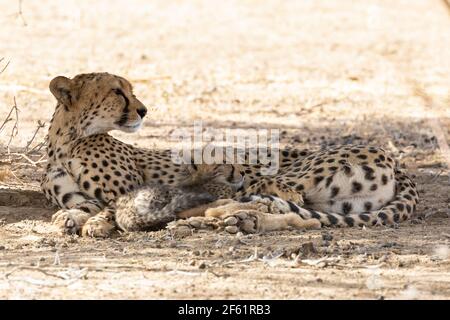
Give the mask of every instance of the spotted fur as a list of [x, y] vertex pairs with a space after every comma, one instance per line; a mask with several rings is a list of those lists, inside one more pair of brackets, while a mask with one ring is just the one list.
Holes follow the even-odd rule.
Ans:
[[[169, 186], [153, 184], [145, 185], [132, 192], [118, 198], [112, 205], [115, 212], [115, 220], [119, 228], [126, 231], [142, 231], [159, 229], [167, 223], [176, 219], [178, 213], [187, 210], [212, 202], [221, 198], [227, 198], [234, 194], [242, 184], [243, 179], [235, 165], [230, 164], [222, 165], [214, 165], [200, 164], [198, 165], [187, 165], [182, 167], [186, 173], [186, 177], [181, 185], [177, 186]], [[96, 235], [86, 229], [86, 231], [90, 235]]]
[[[140, 127], [148, 109], [134, 96], [131, 84], [124, 78], [106, 73], [80, 74], [72, 79], [57, 77], [50, 82], [50, 90], [58, 101], [48, 133], [48, 165], [42, 181], [42, 189], [48, 199], [61, 208], [53, 217], [53, 223], [64, 233], [78, 233], [88, 221], [94, 222], [109, 211], [107, 205], [121, 196], [126, 195], [145, 184], [175, 186], [181, 184], [183, 177], [180, 165], [172, 161], [170, 150], [150, 150], [137, 148], [119, 141], [107, 133], [112, 130], [136, 132]], [[273, 195], [312, 212], [333, 213], [321, 218], [322, 223], [336, 214], [347, 217], [347, 222], [340, 222], [335, 225], [359, 225], [360, 221], [352, 218], [364, 212], [378, 212], [386, 223], [407, 218], [403, 210], [413, 211], [417, 202], [417, 189], [406, 175], [398, 173], [393, 159], [383, 149], [367, 146], [341, 146], [317, 151], [288, 149], [281, 150], [279, 155], [280, 171], [274, 176], [262, 176], [263, 164], [244, 164], [241, 173], [246, 176], [242, 190], [235, 198], [251, 195], [264, 194]], [[106, 214], [106, 220], [111, 218]]]
[[[396, 184], [396, 196], [388, 204], [377, 210], [371, 210], [373, 205], [366, 205], [372, 202], [365, 202], [365, 210], [359, 213], [355, 212], [350, 213], [345, 210], [346, 205], [351, 207], [351, 201], [345, 202], [344, 203], [342, 212], [323, 212], [304, 207], [303, 203], [296, 203], [276, 196], [259, 194], [253, 194], [242, 197], [236, 200], [242, 203], [264, 199], [270, 199], [277, 208], [277, 212], [284, 213], [296, 213], [303, 219], [317, 219], [321, 222], [322, 226], [337, 227], [344, 227], [386, 225], [393, 225], [409, 219], [416, 208], [419, 199], [414, 182], [402, 171], [396, 170], [395, 174]], [[235, 210], [241, 210], [237, 206]]]

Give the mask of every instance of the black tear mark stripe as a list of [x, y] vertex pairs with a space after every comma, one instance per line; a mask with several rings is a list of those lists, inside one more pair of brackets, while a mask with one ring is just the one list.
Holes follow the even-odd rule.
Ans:
[[121, 89], [115, 89], [114, 92], [118, 95], [123, 97], [125, 101], [125, 106], [123, 110], [124, 113], [128, 113], [129, 111], [129, 100]]
[[118, 95], [124, 98], [125, 102], [125, 106], [123, 110], [123, 114], [122, 115], [117, 123], [119, 125], [123, 125], [128, 121], [129, 117], [128, 115], [129, 111], [129, 100], [126, 96], [121, 89], [115, 89], [114, 92]]

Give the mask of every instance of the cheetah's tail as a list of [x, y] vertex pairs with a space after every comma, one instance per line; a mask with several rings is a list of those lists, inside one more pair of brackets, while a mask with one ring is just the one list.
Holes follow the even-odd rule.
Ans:
[[[400, 169], [395, 169], [396, 190], [396, 194], [395, 198], [385, 206], [380, 209], [372, 211], [360, 213], [354, 213], [345, 215], [336, 213], [326, 213], [304, 208], [290, 201], [285, 201], [275, 197], [269, 196], [272, 200], [284, 202], [284, 206], [289, 207], [288, 211], [295, 212], [304, 219], [314, 218], [320, 220], [323, 226], [347, 227], [358, 226], [391, 225], [400, 222], [408, 220], [415, 211], [419, 198], [415, 183]], [[267, 196], [259, 196], [264, 198]]]

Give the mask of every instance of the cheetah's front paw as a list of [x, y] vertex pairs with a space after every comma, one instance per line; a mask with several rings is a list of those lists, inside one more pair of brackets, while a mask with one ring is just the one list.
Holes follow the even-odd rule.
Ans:
[[52, 217], [52, 222], [59, 230], [63, 234], [77, 234], [85, 223], [91, 216], [87, 213], [78, 209], [61, 209], [55, 213]]
[[113, 229], [115, 229], [115, 226], [105, 218], [103, 217], [102, 217], [95, 216], [88, 219], [82, 228], [82, 236], [87, 237], [104, 238], [108, 237]]

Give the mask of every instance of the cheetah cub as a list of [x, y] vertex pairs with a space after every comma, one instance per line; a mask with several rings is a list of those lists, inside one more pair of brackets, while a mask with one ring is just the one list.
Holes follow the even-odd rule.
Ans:
[[221, 198], [231, 198], [242, 185], [244, 179], [236, 165], [226, 164], [215, 165], [201, 164], [198, 165], [192, 164], [184, 166], [180, 184], [176, 186], [170, 186], [153, 184], [145, 185], [132, 192], [118, 198], [113, 205], [115, 210], [115, 220], [118, 227], [125, 231], [145, 231], [161, 229], [169, 222], [181, 217], [177, 214], [213, 202]]

